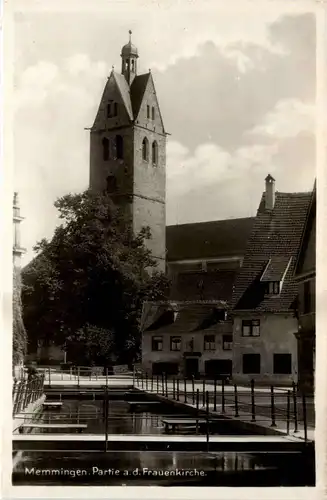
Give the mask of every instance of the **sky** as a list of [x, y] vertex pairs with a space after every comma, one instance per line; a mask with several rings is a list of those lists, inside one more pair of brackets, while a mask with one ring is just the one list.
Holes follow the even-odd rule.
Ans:
[[168, 2], [152, 3], [137, 9], [127, 2], [110, 3], [110, 8], [102, 10], [22, 12], [15, 14], [14, 33], [14, 187], [19, 193], [22, 215], [26, 218], [21, 227], [22, 245], [28, 249], [22, 265], [33, 257], [32, 247], [43, 237], [51, 237], [58, 220], [53, 204], [56, 198], [70, 192], [81, 192], [89, 186], [89, 132], [84, 129], [92, 125], [106, 80], [113, 66], [120, 72], [120, 49], [128, 40], [128, 29], [133, 31], [132, 39], [139, 51], [138, 73], [146, 72], [151, 68], [168, 138], [167, 147], [167, 225], [255, 215], [264, 186], [264, 179], [269, 172], [275, 177], [277, 190], [291, 192], [311, 190], [315, 175], [315, 18], [313, 13], [266, 9], [242, 9], [230, 11], [215, 8], [213, 2], [204, 4], [208, 7], [199, 9], [196, 2], [184, 2], [182, 7]]

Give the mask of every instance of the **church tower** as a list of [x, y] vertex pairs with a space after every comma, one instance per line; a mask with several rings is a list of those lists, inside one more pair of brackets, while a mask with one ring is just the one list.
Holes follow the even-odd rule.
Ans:
[[131, 30], [129, 42], [121, 49], [122, 66], [120, 74], [112, 70], [105, 87], [90, 135], [90, 189], [99, 192], [107, 190], [116, 202], [128, 210], [135, 235], [145, 226], [149, 226], [151, 231], [151, 239], [146, 242], [158, 264], [158, 269], [165, 271], [165, 257], [166, 251], [165, 234], [166, 228], [165, 213], [166, 135], [151, 72], [138, 75], [137, 68], [138, 50], [131, 42]]

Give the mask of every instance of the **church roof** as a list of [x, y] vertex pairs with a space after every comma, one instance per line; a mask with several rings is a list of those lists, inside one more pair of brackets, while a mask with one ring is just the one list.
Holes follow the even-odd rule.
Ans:
[[179, 272], [177, 276], [174, 278], [171, 290], [171, 299], [176, 300], [193, 300], [197, 299], [202, 300], [222, 300], [228, 303], [232, 299], [233, 286], [239, 268], [233, 269], [220, 269], [210, 272], [198, 271], [200, 272]]
[[168, 262], [178, 260], [216, 258], [239, 256], [244, 256], [247, 241], [250, 235], [255, 218], [250, 217], [248, 218], [243, 218], [185, 224], [166, 227], [166, 241], [168, 256]]
[[150, 71], [149, 73], [138, 75], [135, 77], [132, 83], [130, 92], [134, 119], [136, 119], [138, 115], [146, 88], [148, 82], [151, 75]]
[[133, 120], [133, 113], [129, 86], [124, 75], [121, 74], [113, 71], [113, 75], [120, 93], [126, 109], [130, 119]]

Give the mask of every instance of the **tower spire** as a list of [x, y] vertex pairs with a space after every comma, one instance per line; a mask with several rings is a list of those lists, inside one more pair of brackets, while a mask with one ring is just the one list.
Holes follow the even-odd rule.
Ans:
[[125, 77], [129, 85], [131, 85], [137, 73], [137, 65], [138, 51], [136, 47], [132, 43], [132, 32], [133, 31], [129, 30], [129, 42], [122, 47], [121, 55], [122, 59], [122, 73]]

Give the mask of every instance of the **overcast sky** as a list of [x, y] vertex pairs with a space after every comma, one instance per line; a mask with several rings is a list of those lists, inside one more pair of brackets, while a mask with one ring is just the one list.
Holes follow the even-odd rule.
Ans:
[[133, 29], [133, 42], [139, 49], [139, 74], [151, 68], [166, 129], [170, 134], [167, 146], [167, 224], [173, 224], [254, 215], [264, 186], [264, 178], [269, 172], [275, 177], [277, 191], [295, 191], [310, 190], [313, 186], [315, 158], [314, 129], [315, 73], [315, 17], [309, 12], [296, 13], [258, 9], [228, 13], [221, 10], [197, 9], [193, 3], [183, 10], [156, 4], [151, 8], [128, 9], [126, 1], [102, 12], [47, 12], [16, 14], [15, 23], [15, 189], [19, 191], [23, 216], [27, 218], [22, 224], [22, 243], [29, 251], [22, 264], [33, 258], [32, 247], [41, 237], [51, 237], [57, 221], [53, 201], [68, 192], [78, 192], [88, 188], [89, 168], [89, 132], [83, 129], [92, 125], [106, 79], [113, 65], [120, 72], [120, 49], [128, 40], [128, 30]]

